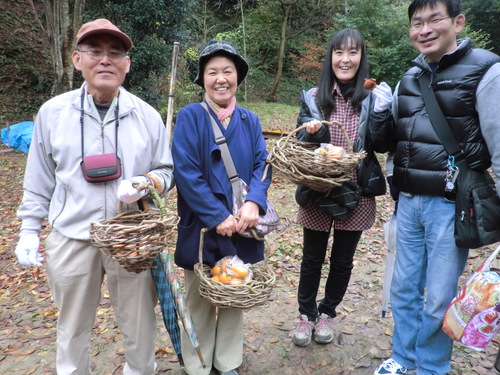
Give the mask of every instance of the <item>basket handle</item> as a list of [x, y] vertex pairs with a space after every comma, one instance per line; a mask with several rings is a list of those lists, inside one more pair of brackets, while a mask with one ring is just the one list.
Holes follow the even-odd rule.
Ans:
[[[347, 133], [345, 129], [341, 123], [335, 120], [331, 121], [319, 121], [323, 124], [330, 125], [336, 125], [339, 127], [343, 134], [345, 138], [348, 145], [348, 151], [352, 153], [353, 152], [352, 145], [352, 144]], [[289, 133], [285, 138], [285, 142], [286, 144], [291, 137], [291, 136], [301, 130], [306, 128], [306, 125], [304, 124]]]
[[[143, 183], [132, 183], [132, 185], [136, 190], [141, 191], [147, 189], [149, 193], [155, 200], [157, 202], [161, 217], [166, 217], [166, 210], [165, 205], [163, 201], [153, 183], [149, 182]], [[117, 213], [121, 213], [123, 209], [123, 202], [119, 199], [118, 204]], [[143, 205], [145, 211], [148, 212], [149, 208], [145, 199], [141, 198], [140, 200]]]
[[211, 228], [202, 228], [200, 232], [199, 251], [199, 263], [202, 264], [203, 264], [203, 258], [202, 260], [203, 250], [204, 240], [204, 236], [206, 232], [211, 230]]

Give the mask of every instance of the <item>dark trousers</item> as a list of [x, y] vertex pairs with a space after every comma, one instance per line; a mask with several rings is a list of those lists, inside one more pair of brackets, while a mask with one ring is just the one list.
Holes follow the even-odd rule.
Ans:
[[330, 267], [325, 289], [325, 298], [317, 305], [316, 300], [321, 277], [322, 266], [324, 262], [330, 233], [303, 228], [304, 236], [303, 254], [301, 266], [298, 293], [299, 310], [300, 314], [306, 315], [310, 321], [314, 321], [322, 312], [332, 317], [336, 316], [336, 308], [342, 300], [344, 296], [351, 276], [353, 265], [353, 259], [356, 248], [363, 231], [352, 231], [334, 230], [332, 250], [330, 257]]

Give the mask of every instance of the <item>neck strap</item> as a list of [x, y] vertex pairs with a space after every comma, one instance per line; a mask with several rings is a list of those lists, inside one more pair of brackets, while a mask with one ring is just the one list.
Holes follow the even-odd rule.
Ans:
[[[82, 161], [83, 163], [84, 151], [84, 105], [85, 89], [82, 89], [81, 98], [80, 122], [81, 128], [81, 149]], [[115, 134], [115, 155], [117, 155], [118, 143], [118, 139], [119, 117], [119, 101], [118, 99], [116, 104], [115, 111], [115, 125], [116, 129]]]

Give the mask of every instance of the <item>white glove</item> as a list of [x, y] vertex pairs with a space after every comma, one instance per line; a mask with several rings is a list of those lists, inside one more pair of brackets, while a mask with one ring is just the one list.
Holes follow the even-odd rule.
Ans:
[[374, 106], [374, 112], [382, 112], [390, 108], [393, 99], [391, 87], [385, 82], [381, 82], [378, 86], [373, 89], [372, 91], [376, 98]]
[[149, 182], [148, 178], [144, 176], [136, 176], [129, 180], [125, 180], [121, 181], [118, 187], [117, 192], [117, 198], [125, 203], [130, 204], [137, 201], [148, 193], [148, 190], [146, 189], [139, 191], [132, 186], [133, 183], [138, 183], [140, 184]]
[[40, 243], [39, 236], [38, 234], [30, 233], [23, 233], [21, 232], [19, 241], [16, 247], [15, 251], [19, 264], [27, 266], [34, 265], [40, 267], [42, 266], [43, 257], [38, 251]]

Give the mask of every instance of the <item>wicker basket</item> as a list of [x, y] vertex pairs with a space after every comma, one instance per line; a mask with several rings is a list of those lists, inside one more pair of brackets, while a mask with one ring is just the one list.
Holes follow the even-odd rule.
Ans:
[[[160, 209], [149, 209], [145, 211], [133, 211], [121, 212], [122, 206], [120, 201], [117, 215], [110, 219], [100, 222], [92, 222], [90, 228], [90, 239], [92, 244], [111, 257], [126, 270], [133, 273], [139, 273], [150, 269], [154, 260], [174, 235], [174, 230], [178, 221], [177, 215], [172, 212], [167, 213], [160, 197], [156, 194], [155, 199], [160, 201]], [[154, 188], [151, 184], [146, 184], [151, 193]]]
[[305, 128], [305, 125], [297, 128], [285, 137], [280, 138], [270, 150], [267, 160], [268, 163], [288, 177], [292, 182], [309, 187], [317, 191], [328, 193], [332, 189], [341, 185], [352, 178], [351, 172], [366, 155], [366, 152], [356, 153], [353, 152], [351, 143], [347, 134], [341, 123], [335, 121], [329, 122], [323, 121], [321, 122], [330, 125], [337, 125], [342, 131], [348, 145], [348, 156], [338, 159], [332, 159], [318, 155], [314, 150], [320, 145], [317, 143], [299, 141], [292, 137], [293, 134]]
[[202, 252], [205, 232], [209, 230], [205, 228], [200, 232], [199, 263], [194, 265], [194, 271], [199, 279], [199, 291], [200, 295], [208, 299], [214, 305], [220, 308], [235, 308], [246, 309], [260, 305], [268, 301], [271, 291], [275, 284], [276, 280], [275, 274], [267, 264], [266, 260], [252, 265], [253, 279], [243, 284], [235, 285], [227, 285], [211, 280], [211, 268], [202, 262]]

